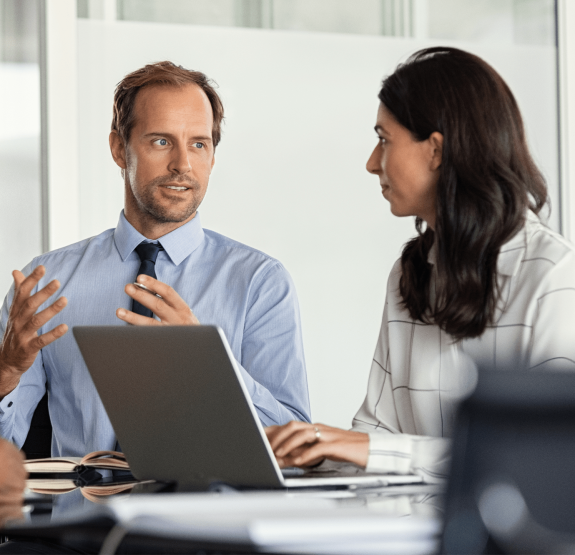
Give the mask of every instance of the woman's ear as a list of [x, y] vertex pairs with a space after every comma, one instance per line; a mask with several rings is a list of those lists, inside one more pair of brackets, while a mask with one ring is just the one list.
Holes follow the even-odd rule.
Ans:
[[433, 132], [428, 139], [431, 149], [431, 160], [430, 169], [433, 171], [437, 170], [441, 165], [442, 161], [443, 136], [440, 132]]

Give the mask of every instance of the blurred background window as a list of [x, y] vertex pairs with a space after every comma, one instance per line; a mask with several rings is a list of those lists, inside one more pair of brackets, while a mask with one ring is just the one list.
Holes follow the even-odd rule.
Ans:
[[37, 0], [0, 0], [0, 241], [1, 249], [0, 295], [2, 299], [11, 284], [11, 270], [20, 269], [34, 257], [42, 252], [41, 190], [40, 179], [40, 90], [39, 49], [39, 8]]
[[[437, 39], [464, 40], [478, 42], [517, 44], [555, 45], [555, 0], [114, 0], [113, 5], [116, 20], [125, 20], [215, 26], [230, 26], [300, 31], [342, 33]], [[78, 16], [84, 18], [101, 18], [101, 4], [111, 0], [78, 0]]]

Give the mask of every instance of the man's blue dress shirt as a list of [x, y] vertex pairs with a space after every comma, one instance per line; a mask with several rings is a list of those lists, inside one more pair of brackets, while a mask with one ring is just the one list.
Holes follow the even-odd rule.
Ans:
[[[285, 423], [292, 419], [310, 421], [310, 410], [298, 304], [293, 283], [284, 267], [276, 260], [256, 250], [202, 227], [197, 214], [193, 220], [159, 239], [165, 250], [160, 252], [156, 264], [157, 279], [173, 287], [192, 309], [201, 323], [221, 326], [224, 331], [262, 423], [266, 425]], [[113, 449], [116, 445], [115, 434], [70, 330], [66, 335], [41, 350], [33, 365], [22, 377], [18, 386], [0, 402], [0, 434], [20, 447], [25, 441], [35, 407], [47, 389], [49, 393], [49, 407], [53, 428], [52, 456], [81, 456], [94, 450]], [[115, 316], [118, 307], [130, 309], [132, 300], [124, 291], [125, 284], [134, 282], [141, 262], [134, 248], [146, 239], [129, 224], [122, 211], [117, 229], [110, 229], [97, 236], [37, 257], [23, 270], [26, 276], [39, 264], [46, 266], [46, 274], [39, 284], [39, 289], [55, 278], [62, 284], [58, 294], [67, 297], [69, 305], [38, 332], [43, 333], [64, 322], [71, 327], [82, 325], [127, 325]], [[12, 286], [2, 306], [0, 332], [3, 337], [14, 292]]]

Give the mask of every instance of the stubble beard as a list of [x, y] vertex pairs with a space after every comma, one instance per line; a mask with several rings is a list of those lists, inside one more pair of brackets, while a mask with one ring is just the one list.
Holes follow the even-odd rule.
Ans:
[[[158, 177], [147, 183], [142, 187], [130, 184], [133, 195], [142, 213], [147, 215], [157, 223], [179, 223], [183, 222], [192, 216], [197, 210], [203, 198], [199, 196], [201, 188], [198, 181], [188, 176], [180, 176], [176, 177], [168, 175]], [[184, 206], [181, 206], [182, 202], [176, 199], [171, 203], [165, 199], [161, 204], [154, 196], [159, 187], [169, 184], [180, 184], [189, 188], [192, 194], [190, 195], [190, 191], [183, 193], [191, 196], [191, 201]]]

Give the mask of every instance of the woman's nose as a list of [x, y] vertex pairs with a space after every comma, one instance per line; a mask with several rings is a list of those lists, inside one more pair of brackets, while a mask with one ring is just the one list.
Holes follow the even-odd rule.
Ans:
[[381, 155], [379, 145], [377, 145], [372, 152], [366, 164], [366, 168], [368, 172], [374, 174], [378, 174], [382, 172], [381, 163]]

